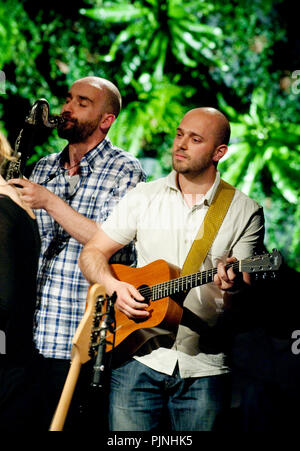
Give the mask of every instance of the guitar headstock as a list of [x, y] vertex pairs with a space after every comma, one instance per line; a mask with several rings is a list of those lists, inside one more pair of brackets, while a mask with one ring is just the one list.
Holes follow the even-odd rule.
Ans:
[[272, 253], [267, 253], [260, 255], [256, 255], [245, 259], [240, 261], [240, 266], [239, 271], [249, 273], [260, 272], [277, 271], [280, 267], [282, 263], [282, 256], [278, 250], [273, 249]]
[[88, 291], [86, 303], [86, 309], [84, 314], [73, 338], [72, 350], [71, 355], [72, 359], [75, 353], [79, 353], [81, 363], [86, 363], [91, 357], [89, 354], [89, 344], [91, 331], [93, 327], [94, 318], [96, 306], [97, 303], [103, 304], [106, 298], [106, 294], [103, 285], [95, 284], [90, 286]]
[[93, 317], [92, 325], [90, 333], [89, 354], [90, 358], [95, 358], [97, 354], [99, 346], [101, 340], [107, 347], [107, 351], [113, 349], [113, 342], [106, 339], [108, 335], [113, 339], [114, 327], [114, 310], [115, 294], [110, 297], [106, 295], [105, 297], [97, 294], [95, 301], [95, 305]]
[[[116, 299], [116, 292], [110, 297], [104, 299], [100, 296], [96, 302], [90, 339], [89, 350], [89, 356], [94, 360], [93, 371], [93, 375], [91, 385], [94, 388], [103, 388], [105, 379], [107, 375], [105, 369], [107, 361], [107, 357], [106, 353], [113, 348], [114, 344], [115, 315], [114, 308], [114, 303]], [[109, 336], [110, 340], [107, 339]]]
[[106, 297], [101, 296], [97, 296], [95, 300], [95, 305], [93, 317], [92, 325], [90, 333], [89, 354], [90, 358], [94, 358], [97, 352], [98, 346], [99, 346], [100, 334], [101, 329], [100, 328], [101, 323], [105, 314]]

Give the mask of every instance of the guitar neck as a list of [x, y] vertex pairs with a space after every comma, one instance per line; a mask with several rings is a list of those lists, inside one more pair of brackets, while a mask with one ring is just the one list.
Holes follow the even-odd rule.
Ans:
[[[214, 276], [217, 272], [217, 268], [213, 268], [208, 270], [207, 270], [180, 277], [175, 279], [158, 284], [155, 285], [150, 288], [151, 292], [151, 298], [153, 301], [176, 294], [187, 291], [198, 286], [213, 282]], [[239, 271], [239, 260], [234, 262], [226, 265], [226, 269], [233, 267], [234, 271]], [[142, 295], [146, 294], [148, 293], [143, 293], [143, 288], [140, 291]]]

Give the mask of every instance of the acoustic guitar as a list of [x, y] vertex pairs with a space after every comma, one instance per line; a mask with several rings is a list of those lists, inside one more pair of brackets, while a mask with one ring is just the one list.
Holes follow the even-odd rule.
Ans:
[[[118, 361], [118, 354], [132, 354], [148, 340], [153, 337], [165, 333], [176, 333], [182, 316], [184, 299], [191, 289], [212, 282], [217, 271], [217, 267], [207, 270], [180, 277], [180, 269], [162, 260], [157, 260], [141, 268], [135, 268], [117, 264], [110, 265], [116, 279], [129, 283], [135, 287], [145, 299], [142, 303], [147, 303], [150, 314], [146, 319], [130, 319], [115, 307], [114, 358]], [[282, 263], [282, 256], [275, 248], [272, 252], [254, 256], [225, 265], [227, 269], [232, 267], [235, 272], [258, 273], [264, 273], [278, 270]], [[112, 332], [106, 336], [111, 340]], [[108, 347], [109, 352], [113, 347]]]

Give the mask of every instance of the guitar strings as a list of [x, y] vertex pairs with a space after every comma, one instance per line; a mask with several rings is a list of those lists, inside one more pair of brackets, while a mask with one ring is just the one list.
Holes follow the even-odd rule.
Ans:
[[[139, 290], [140, 294], [147, 299], [156, 300], [166, 297], [170, 294], [176, 293], [176, 289], [181, 285], [180, 289], [177, 289], [177, 292], [182, 291], [193, 288], [204, 283], [209, 283], [208, 278], [210, 278], [213, 282], [213, 277], [217, 272], [217, 268], [213, 268], [208, 270], [200, 272], [195, 273], [167, 281], [151, 286], [144, 287]], [[234, 269], [238, 269], [239, 261], [234, 262], [226, 265], [226, 269], [233, 267]]]

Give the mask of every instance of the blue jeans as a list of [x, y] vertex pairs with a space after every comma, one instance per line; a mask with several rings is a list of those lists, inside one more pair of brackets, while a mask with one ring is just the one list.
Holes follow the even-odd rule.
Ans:
[[160, 430], [189, 431], [212, 431], [216, 419], [223, 409], [229, 405], [231, 389], [231, 379], [228, 374], [215, 376], [183, 379], [179, 376], [178, 368], [176, 368], [173, 375], [169, 376], [151, 369], [137, 361], [131, 359], [119, 368], [112, 370], [109, 404], [109, 430], [114, 431], [141, 431]]

